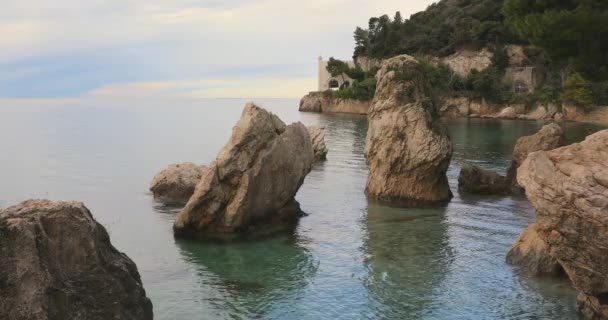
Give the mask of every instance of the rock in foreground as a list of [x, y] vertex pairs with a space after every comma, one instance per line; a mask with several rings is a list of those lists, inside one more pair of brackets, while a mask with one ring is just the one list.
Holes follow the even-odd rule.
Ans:
[[308, 126], [307, 128], [310, 135], [314, 152], [315, 161], [326, 160], [326, 156], [328, 152], [328, 148], [326, 147], [325, 140], [325, 135], [324, 128], [320, 126]]
[[114, 248], [104, 227], [97, 223], [89, 211], [82, 203], [70, 202], [53, 202], [46, 200], [31, 200], [0, 211], [0, 284], [0, 319], [13, 319], [49, 320], [58, 319], [125, 319], [152, 319], [152, 304], [146, 296], [136, 265], [124, 254]]
[[495, 194], [497, 195], [509, 193], [510, 187], [506, 177], [499, 175], [496, 173], [470, 164], [466, 164], [462, 168], [459, 175], [458, 182], [459, 190], [470, 193], [479, 194]]
[[[608, 319], [608, 129], [587, 137], [583, 142], [550, 151], [541, 151], [530, 154], [518, 170], [518, 181], [524, 188], [537, 213], [537, 220], [533, 225], [529, 226], [509, 253], [509, 260], [526, 270], [536, 272], [553, 268], [551, 261], [555, 260], [563, 269], [579, 293], [578, 300], [580, 310], [587, 319]], [[530, 233], [536, 234], [529, 238]]]
[[555, 149], [565, 145], [564, 133], [561, 127], [556, 123], [552, 123], [542, 127], [538, 132], [532, 135], [522, 137], [518, 139], [514, 148], [512, 161], [509, 169], [508, 170], [507, 178], [514, 187], [518, 187], [517, 178], [517, 171], [528, 155], [533, 152], [538, 151], [546, 151]]
[[199, 166], [193, 163], [188, 162], [184, 163], [171, 165], [156, 175], [153, 179], [150, 185], [150, 190], [153, 194], [155, 198], [166, 201], [185, 204], [193, 194], [196, 186], [200, 180], [203, 174], [207, 170], [207, 166]]
[[215, 160], [203, 175], [193, 195], [177, 217], [174, 227], [176, 237], [231, 237], [235, 235], [256, 232], [268, 232], [294, 225], [301, 213], [299, 205], [294, 198], [306, 175], [310, 172], [314, 159], [313, 149], [310, 136], [305, 126], [299, 122], [287, 126], [275, 115], [249, 102], [245, 107], [240, 119], [233, 129], [232, 135]]
[[376, 74], [377, 87], [374, 99], [368, 115], [368, 129], [365, 150], [365, 156], [369, 171], [366, 191], [369, 196], [376, 199], [410, 205], [416, 205], [446, 202], [452, 197], [446, 174], [452, 155], [452, 145], [446, 130], [439, 121], [437, 107], [427, 94], [429, 85], [418, 67], [418, 63], [412, 56], [402, 55], [384, 61], [381, 70]]

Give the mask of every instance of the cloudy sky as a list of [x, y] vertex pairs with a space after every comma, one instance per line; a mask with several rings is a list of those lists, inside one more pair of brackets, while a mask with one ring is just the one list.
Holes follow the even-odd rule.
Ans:
[[399, 11], [405, 16], [426, 8], [433, 0], [178, 0], [0, 0], [0, 100], [25, 100], [121, 97], [298, 97], [316, 88], [316, 58], [319, 54], [347, 59], [352, 55], [353, 44], [352, 33], [356, 26], [365, 26], [369, 17]]

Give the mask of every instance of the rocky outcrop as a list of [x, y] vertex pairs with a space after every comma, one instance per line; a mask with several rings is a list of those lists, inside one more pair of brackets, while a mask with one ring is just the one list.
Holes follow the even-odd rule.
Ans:
[[564, 134], [562, 128], [557, 124], [553, 123], [544, 126], [536, 133], [532, 135], [522, 137], [518, 139], [514, 148], [511, 164], [507, 174], [507, 178], [514, 187], [518, 187], [516, 177], [518, 168], [519, 168], [529, 154], [536, 151], [545, 151], [554, 149], [563, 146], [565, 142]]
[[322, 96], [318, 95], [319, 96], [315, 95], [310, 94], [306, 95], [300, 100], [299, 111], [304, 112], [313, 112], [318, 113], [322, 112], [322, 100], [323, 100]]
[[245, 107], [240, 119], [234, 127], [230, 139], [219, 153], [215, 161], [211, 163], [198, 184], [193, 195], [177, 217], [174, 226], [175, 235], [179, 237], [231, 237], [235, 235], [256, 232], [266, 232], [294, 225], [301, 212], [294, 197], [312, 167], [314, 155], [310, 136], [305, 126], [299, 122], [287, 126], [275, 115], [249, 102]]
[[510, 190], [510, 185], [505, 177], [497, 174], [497, 173], [469, 164], [465, 164], [461, 170], [458, 179], [458, 186], [460, 191], [477, 194], [507, 194]]
[[556, 260], [579, 292], [578, 301], [581, 312], [589, 319], [608, 319], [608, 129], [587, 137], [585, 141], [550, 151], [542, 151], [531, 153], [518, 170], [517, 180], [525, 188], [528, 199], [532, 202], [537, 214], [537, 221], [524, 232], [509, 254], [509, 260], [529, 271], [536, 272], [553, 268], [552, 259]]
[[564, 119], [571, 121], [591, 123], [608, 124], [608, 106], [598, 106], [594, 107], [592, 111], [586, 111], [579, 107], [571, 105], [563, 105]]
[[340, 99], [332, 95], [332, 92], [313, 92], [315, 93], [310, 93], [301, 99], [300, 104], [299, 111], [304, 112], [331, 113], [339, 113], [358, 114], [363, 115], [367, 114], [371, 104], [371, 101], [365, 101], [349, 99]]
[[308, 126], [307, 129], [310, 135], [314, 154], [315, 161], [326, 160], [326, 156], [328, 152], [328, 148], [326, 147], [325, 140], [325, 134], [324, 127], [318, 126]]
[[[428, 83], [424, 82], [424, 75], [419, 74], [418, 62], [412, 56], [402, 55], [384, 61], [381, 70], [376, 74], [377, 86], [374, 100], [368, 116], [368, 129], [365, 150], [366, 161], [369, 171], [366, 191], [371, 198], [411, 205], [447, 202], [452, 196], [446, 175], [452, 154], [452, 145], [445, 129], [439, 121], [437, 106], [427, 95]], [[418, 82], [401, 79], [417, 79]]]
[[0, 211], [0, 284], [0, 319], [48, 320], [55, 319], [125, 319], [152, 319], [152, 303], [146, 296], [136, 265], [124, 254], [114, 248], [104, 227], [97, 223], [89, 211], [82, 203], [72, 202], [53, 202], [46, 200], [31, 200]]
[[207, 170], [207, 166], [199, 166], [193, 163], [188, 162], [184, 163], [171, 165], [156, 175], [153, 179], [150, 185], [150, 190], [153, 194], [154, 198], [169, 202], [182, 203], [186, 203], [194, 192], [196, 186], [200, 180], [203, 174]]
[[532, 223], [526, 228], [518, 238], [512, 248], [507, 255], [507, 263], [518, 266], [522, 269], [535, 275], [550, 276], [557, 276], [563, 274], [563, 269], [556, 259], [550, 254], [549, 247], [539, 235], [537, 223]]

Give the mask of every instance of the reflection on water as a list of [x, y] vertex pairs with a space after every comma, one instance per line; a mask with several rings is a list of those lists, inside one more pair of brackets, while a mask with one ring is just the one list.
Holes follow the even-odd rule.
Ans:
[[370, 203], [367, 210], [367, 219], [366, 235], [362, 249], [366, 254], [365, 264], [368, 269], [369, 276], [364, 283], [376, 306], [375, 317], [420, 319], [435, 300], [433, 294], [435, 288], [441, 284], [453, 258], [453, 254], [449, 242], [445, 217], [445, 209], [413, 209], [406, 211], [399, 209]]
[[200, 285], [212, 288], [216, 296], [210, 303], [216, 310], [225, 312], [228, 317], [245, 316], [258, 319], [271, 317], [280, 318], [289, 314], [275, 306], [295, 301], [315, 275], [319, 262], [314, 260], [305, 247], [298, 244], [304, 241], [292, 236], [279, 236], [272, 239], [258, 240], [253, 243], [247, 242], [218, 243], [210, 242], [203, 243], [194, 241], [178, 240], [176, 242], [185, 262], [196, 266], [196, 271], [201, 280]]
[[[576, 319], [574, 292], [566, 281], [533, 278], [518, 274], [505, 263], [505, 255], [521, 230], [535, 218], [532, 208], [524, 197], [485, 197], [461, 195], [457, 192], [457, 177], [462, 163], [469, 161], [502, 173], [508, 168], [513, 145], [518, 137], [536, 132], [543, 123], [537, 122], [467, 119], [446, 120], [455, 148], [448, 176], [455, 198], [446, 207], [431, 209], [402, 209], [369, 202], [364, 195], [367, 173], [363, 153], [367, 125], [365, 116], [298, 114], [296, 100], [266, 100], [260, 102], [287, 122], [295, 121], [326, 126], [328, 161], [315, 165], [296, 197], [308, 216], [302, 219], [293, 235], [260, 240], [225, 244], [174, 240], [171, 226], [180, 209], [154, 202], [146, 187], [153, 175], [170, 163], [189, 161], [203, 164], [212, 161], [228, 137], [246, 101], [237, 99], [201, 100], [200, 105], [168, 106], [118, 106], [103, 108], [0, 108], [0, 207], [33, 197], [84, 201], [99, 221], [107, 228], [116, 247], [128, 254], [137, 264], [157, 319], [535, 319]], [[567, 141], [578, 141], [601, 126], [565, 123]]]

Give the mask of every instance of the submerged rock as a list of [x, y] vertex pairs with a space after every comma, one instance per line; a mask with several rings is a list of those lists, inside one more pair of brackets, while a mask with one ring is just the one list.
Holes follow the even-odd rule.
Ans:
[[114, 248], [104, 227], [95, 221], [88, 209], [82, 203], [72, 202], [53, 202], [46, 200], [31, 200], [0, 211], [0, 287], [0, 319], [30, 319], [34, 320], [61, 319], [152, 319], [152, 303], [146, 296], [136, 265], [124, 254]]
[[526, 194], [536, 210], [537, 221], [527, 229], [509, 253], [509, 261], [520, 266], [525, 270], [540, 273], [555, 268], [554, 259], [561, 266], [579, 292], [578, 301], [581, 312], [589, 319], [608, 319], [608, 129], [587, 137], [583, 142], [549, 151], [542, 151], [531, 153], [518, 170], [518, 181], [525, 188]]
[[200, 180], [207, 167], [202, 165], [200, 166], [190, 162], [171, 165], [156, 175], [153, 179], [150, 185], [150, 190], [153, 194], [155, 198], [166, 201], [181, 203], [186, 203], [192, 195], [196, 186]]
[[477, 194], [507, 194], [510, 190], [510, 185], [507, 178], [496, 173], [470, 164], [466, 164], [461, 169], [458, 180], [458, 186], [460, 191], [462, 191]]
[[369, 196], [376, 199], [411, 205], [429, 204], [445, 202], [452, 197], [446, 174], [452, 155], [452, 145], [447, 132], [439, 120], [437, 106], [428, 95], [428, 83], [418, 67], [418, 61], [410, 56], [402, 55], [384, 61], [381, 70], [376, 74], [377, 87], [374, 99], [368, 115], [368, 129], [365, 150], [365, 156], [369, 171], [366, 191]]
[[326, 156], [328, 152], [328, 148], [326, 147], [325, 140], [325, 135], [324, 128], [320, 126], [308, 126], [307, 129], [311, 137], [312, 144], [314, 152], [315, 161], [326, 160]]
[[517, 178], [516, 180], [517, 170], [529, 154], [536, 151], [548, 151], [563, 146], [565, 142], [564, 134], [562, 129], [557, 123], [552, 123], [542, 127], [538, 132], [532, 135], [522, 137], [518, 139], [514, 148], [511, 164], [507, 174], [507, 178], [514, 187], [518, 187]]
[[294, 225], [301, 213], [299, 205], [294, 198], [306, 175], [310, 172], [314, 159], [313, 149], [310, 136], [305, 126], [299, 122], [287, 126], [275, 115], [249, 102], [245, 107], [240, 119], [234, 127], [230, 139], [219, 153], [215, 161], [211, 163], [198, 184], [193, 195], [177, 217], [174, 226], [175, 235], [179, 237], [230, 237], [234, 235], [255, 232], [266, 232]]

